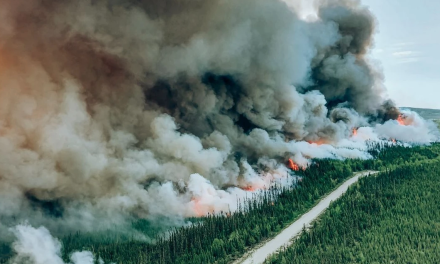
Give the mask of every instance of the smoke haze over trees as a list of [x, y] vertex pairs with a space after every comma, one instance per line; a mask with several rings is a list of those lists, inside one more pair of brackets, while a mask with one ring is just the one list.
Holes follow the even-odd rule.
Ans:
[[135, 219], [199, 216], [214, 211], [237, 210], [237, 198], [245, 198], [248, 189], [267, 188], [272, 182], [287, 183], [286, 158], [305, 166], [311, 158], [371, 158], [366, 151], [365, 140], [393, 139], [426, 143], [435, 139], [431, 125], [410, 111], [404, 125], [398, 123], [399, 110], [387, 99], [382, 76], [366, 57], [372, 43], [375, 21], [371, 13], [357, 1], [317, 1], [317, 20], [306, 20], [299, 17], [298, 10], [276, 0], [191, 0], [132, 1], [106, 0], [93, 1], [17, 0], [0, 2], [0, 207], [0, 238], [13, 239], [8, 228], [24, 220], [35, 226], [43, 225], [55, 233], [103, 229]]

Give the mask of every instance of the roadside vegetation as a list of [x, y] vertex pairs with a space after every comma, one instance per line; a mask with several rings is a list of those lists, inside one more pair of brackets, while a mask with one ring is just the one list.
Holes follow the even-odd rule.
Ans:
[[294, 244], [280, 253], [267, 259], [265, 264], [311, 263], [437, 263], [440, 258], [440, 161], [421, 161], [414, 164], [407, 164], [371, 177], [361, 179], [359, 183], [351, 188], [344, 196], [334, 203], [322, 217], [316, 221], [309, 231], [303, 233]]
[[[295, 172], [302, 179], [294, 184], [294, 188], [284, 187], [274, 187], [266, 191], [262, 195], [250, 197], [241, 203], [238, 212], [231, 214], [225, 212], [221, 215], [211, 215], [195, 220], [193, 225], [174, 229], [161, 236], [156, 236], [155, 243], [144, 242], [130, 238], [110, 234], [100, 237], [95, 234], [77, 233], [61, 238], [64, 250], [63, 257], [67, 262], [70, 252], [80, 250], [89, 250], [106, 262], [129, 264], [134, 263], [183, 263], [187, 264], [198, 263], [202, 264], [215, 263], [219, 264], [228, 263], [242, 256], [246, 251], [265, 240], [274, 236], [317, 203], [324, 196], [333, 190], [356, 172], [367, 170], [393, 170], [401, 166], [418, 167], [422, 164], [438, 164], [437, 160], [440, 155], [440, 144], [434, 144], [430, 146], [417, 146], [410, 148], [397, 145], [385, 146], [371, 143], [370, 154], [375, 158], [368, 160], [314, 160], [312, 165], [304, 171]], [[133, 222], [133, 227], [148, 235], [152, 235], [150, 223], [146, 221]], [[3, 256], [10, 255], [3, 250]]]

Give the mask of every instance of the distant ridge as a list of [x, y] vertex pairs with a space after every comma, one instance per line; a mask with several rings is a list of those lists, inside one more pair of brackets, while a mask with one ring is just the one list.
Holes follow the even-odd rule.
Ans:
[[435, 109], [421, 108], [403, 107], [399, 107], [402, 109], [408, 109], [418, 113], [419, 115], [425, 119], [427, 119], [440, 120], [440, 109]]

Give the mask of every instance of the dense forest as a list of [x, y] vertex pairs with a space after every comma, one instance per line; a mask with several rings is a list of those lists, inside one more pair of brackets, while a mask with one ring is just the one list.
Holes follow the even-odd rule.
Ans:
[[[68, 260], [70, 252], [77, 250], [89, 250], [106, 262], [111, 262], [124, 264], [137, 263], [183, 263], [187, 264], [196, 263], [204, 264], [211, 263], [227, 263], [241, 256], [246, 250], [267, 239], [272, 237], [319, 201], [325, 194], [329, 193], [357, 171], [370, 170], [393, 170], [402, 166], [410, 168], [419, 168], [421, 163], [425, 164], [424, 171], [429, 171], [430, 166], [426, 166], [427, 163], [438, 164], [437, 160], [440, 155], [440, 145], [406, 147], [399, 145], [384, 145], [371, 143], [369, 152], [375, 158], [368, 160], [314, 160], [308, 169], [294, 173], [302, 178], [299, 182], [292, 180], [292, 186], [282, 188], [274, 187], [261, 194], [250, 197], [245, 201], [241, 201], [238, 212], [208, 215], [192, 221], [195, 224], [171, 230], [164, 235], [157, 235], [153, 243], [144, 242], [134, 239], [110, 234], [102, 235], [82, 233], [77, 233], [61, 238], [64, 250], [63, 257]], [[139, 221], [132, 226], [145, 234], [151, 234], [149, 221]], [[3, 258], [0, 263], [4, 263], [10, 254], [10, 249], [3, 245]], [[289, 259], [290, 254], [279, 258]], [[276, 258], [274, 263], [278, 263]]]
[[282, 252], [266, 260], [266, 264], [292, 263], [438, 263], [440, 256], [440, 161], [435, 161], [427, 164], [422, 162], [416, 164], [404, 165], [396, 169], [384, 172], [375, 177], [364, 178], [341, 198], [332, 205], [322, 218], [315, 222], [313, 227], [308, 231], [303, 233], [293, 245]]
[[[67, 252], [83, 248], [92, 250], [106, 261], [121, 263], [198, 263], [202, 264], [211, 263], [227, 263], [232, 259], [240, 256], [250, 247], [274, 235], [314, 205], [324, 195], [332, 190], [353, 174], [349, 164], [341, 161], [323, 160], [301, 173], [303, 178], [298, 184], [296, 188], [282, 188], [274, 187], [260, 195], [255, 195], [242, 203], [237, 212], [228, 216], [229, 211], [222, 215], [208, 215], [194, 225], [174, 230], [165, 238], [159, 238], [155, 244], [150, 244], [134, 241], [115, 243], [93, 243], [87, 247], [87, 237], [81, 234], [73, 235], [63, 240], [63, 245]], [[138, 223], [137, 228], [144, 229]], [[65, 254], [66, 260], [69, 254]]]

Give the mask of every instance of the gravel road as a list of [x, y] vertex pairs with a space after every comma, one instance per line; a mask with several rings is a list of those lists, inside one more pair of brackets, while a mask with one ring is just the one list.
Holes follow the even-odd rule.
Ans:
[[336, 200], [344, 194], [350, 186], [358, 181], [360, 177], [368, 175], [369, 173], [373, 174], [378, 172], [368, 171], [358, 173], [354, 176], [345, 182], [338, 188], [322, 200], [308, 212], [302, 216], [296, 221], [285, 229], [279, 234], [251, 253], [246, 257], [234, 262], [234, 264], [258, 264], [263, 263], [268, 256], [278, 251], [281, 247], [286, 246], [291, 244], [293, 238], [300, 234], [304, 226], [308, 226], [320, 215], [327, 209], [332, 201]]

